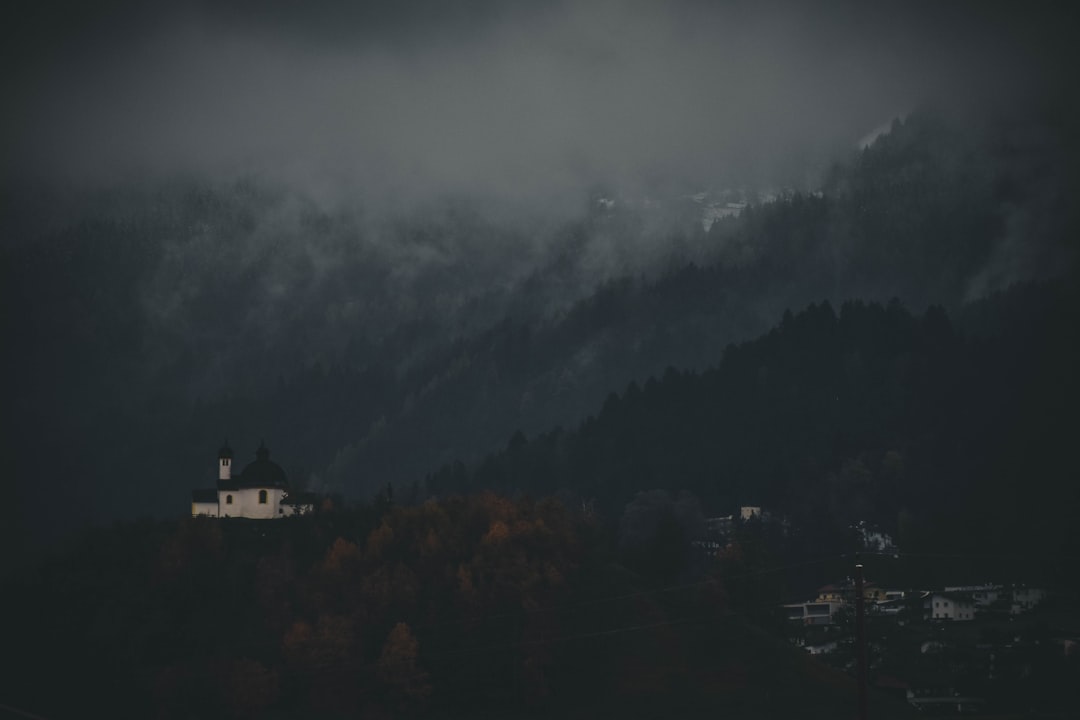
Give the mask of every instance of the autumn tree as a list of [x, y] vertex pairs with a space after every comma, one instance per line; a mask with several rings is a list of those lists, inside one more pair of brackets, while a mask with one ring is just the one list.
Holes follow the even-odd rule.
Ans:
[[285, 634], [282, 643], [282, 652], [295, 682], [307, 693], [312, 707], [331, 712], [353, 712], [358, 708], [364, 679], [356, 627], [351, 617], [339, 615], [324, 615], [313, 625], [304, 621], [296, 621]]
[[422, 706], [431, 692], [428, 675], [421, 667], [418, 661], [418, 643], [408, 625], [400, 621], [392, 629], [383, 647], [377, 666], [377, 677], [387, 690], [391, 701], [401, 710], [415, 710]]

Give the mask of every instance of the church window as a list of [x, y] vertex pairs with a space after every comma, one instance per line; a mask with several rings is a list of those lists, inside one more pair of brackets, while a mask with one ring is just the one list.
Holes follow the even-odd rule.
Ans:
[[259, 490], [259, 504], [267, 504], [267, 490]]
[[231, 494], [230, 494], [226, 496], [226, 504], [230, 504], [230, 506], [233, 502], [233, 498]]

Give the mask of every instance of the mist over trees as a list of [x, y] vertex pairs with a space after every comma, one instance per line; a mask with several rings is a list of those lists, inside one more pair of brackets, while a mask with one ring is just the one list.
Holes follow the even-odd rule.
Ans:
[[[407, 219], [328, 210], [285, 191], [247, 181], [229, 185], [190, 182], [96, 197], [88, 213], [48, 192], [8, 216], [9, 236], [4, 245], [4, 325], [18, 352], [5, 353], [9, 376], [20, 378], [6, 412], [16, 419], [6, 478], [26, 477], [34, 458], [51, 457], [32, 472], [55, 483], [77, 476], [96, 480], [70, 489], [81, 517], [174, 512], [193, 483], [213, 470], [205, 450], [227, 436], [242, 448], [267, 438], [298, 482], [362, 497], [389, 483], [407, 489], [444, 462], [474, 462], [519, 427], [530, 437], [592, 414], [609, 393], [673, 368], [699, 371], [719, 362], [727, 345], [761, 334], [791, 309], [830, 298], [838, 309], [847, 298], [884, 302], [896, 296], [914, 310], [936, 302], [955, 314], [967, 302], [1015, 282], [1053, 276], [1075, 262], [1075, 167], [1060, 116], [1005, 113], [989, 116], [926, 110], [911, 115], [827, 174], [819, 192], [786, 194], [704, 227], [700, 205], [688, 196], [660, 198], [650, 208], [631, 198], [587, 202], [578, 219], [525, 225], [453, 203]], [[41, 501], [44, 483], [11, 487], [24, 508]]]

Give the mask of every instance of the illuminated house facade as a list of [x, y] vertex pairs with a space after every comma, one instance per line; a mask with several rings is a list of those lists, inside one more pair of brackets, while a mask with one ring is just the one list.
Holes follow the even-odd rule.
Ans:
[[308, 513], [313, 510], [314, 500], [310, 495], [291, 492], [286, 474], [280, 466], [269, 459], [269, 451], [262, 443], [257, 451], [255, 460], [247, 464], [239, 475], [233, 477], [233, 452], [226, 442], [218, 452], [218, 479], [216, 488], [192, 490], [192, 516], [227, 517], [255, 519], [273, 519]]

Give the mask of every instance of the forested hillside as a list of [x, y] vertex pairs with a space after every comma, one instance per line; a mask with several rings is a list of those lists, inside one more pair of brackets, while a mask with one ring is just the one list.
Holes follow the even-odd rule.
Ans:
[[[830, 172], [820, 191], [787, 193], [703, 228], [699, 206], [686, 197], [591, 204], [583, 216], [563, 221], [494, 219], [452, 202], [405, 221], [358, 211], [333, 210], [253, 181], [207, 186], [193, 181], [79, 199], [60, 191], [10, 194], [20, 210], [5, 216], [3, 311], [9, 377], [18, 378], [4, 411], [10, 419], [4, 478], [21, 507], [36, 507], [64, 477], [90, 477], [56, 516], [8, 532], [50, 533], [81, 522], [141, 514], [170, 515], [185, 508], [187, 491], [213, 476], [212, 451], [224, 437], [249, 450], [264, 438], [299, 485], [366, 498], [388, 483], [405, 489], [445, 462], [475, 462], [519, 429], [529, 436], [576, 424], [612, 393], [673, 368], [698, 373], [720, 362], [725, 347], [768, 331], [785, 312], [828, 300], [836, 310], [850, 302], [887, 303], [894, 297], [917, 316], [931, 303], [966, 318], [965, 304], [1019, 282], [1061, 274], [1075, 262], [1075, 155], [1061, 116], [916, 112]], [[777, 494], [788, 471], [738, 465], [724, 482]], [[855, 444], [844, 449], [853, 459], [868, 449]]]
[[898, 123], [848, 164], [836, 167], [820, 195], [791, 195], [713, 225], [708, 234], [712, 254], [707, 264], [676, 267], [655, 280], [627, 278], [609, 281], [564, 314], [540, 323], [511, 319], [440, 354], [409, 385], [412, 389], [402, 409], [341, 452], [330, 474], [345, 483], [380, 477], [399, 484], [413, 482], [422, 457], [406, 452], [417, 436], [426, 438], [427, 451], [445, 459], [474, 457], [478, 447], [505, 442], [509, 425], [532, 435], [575, 423], [612, 391], [663, 373], [667, 367], [699, 371], [718, 363], [725, 346], [767, 331], [785, 311], [830, 298], [835, 308], [849, 301], [887, 303], [896, 299], [916, 314], [933, 303], [966, 317], [965, 305], [1025, 279], [1048, 277], [1068, 269], [1075, 260], [1075, 214], [1068, 201], [1074, 180], [1064, 159], [1047, 155], [1032, 128], [1000, 119], [964, 127], [928, 111]]
[[[48, 561], [8, 578], [0, 609], [15, 621], [5, 638], [3, 654], [11, 662], [0, 683], [4, 704], [47, 718], [88, 713], [160, 718], [457, 717], [592, 717], [600, 711], [641, 718], [672, 710], [689, 717], [755, 717], [798, 711], [808, 717], [831, 717], [853, 706], [854, 682], [751, 626], [741, 614], [749, 608], [722, 579], [704, 574], [678, 593], [622, 566], [610, 523], [587, 517], [555, 500], [516, 500], [485, 494], [394, 508], [386, 501], [351, 509], [324, 509], [313, 516], [270, 522], [201, 519], [120, 525], [87, 533]], [[879, 717], [909, 717], [901, 701], [874, 696]], [[783, 682], [785, 693], [769, 692]]]
[[1080, 430], [1080, 96], [1074, 89], [1079, 46], [1063, 5], [965, 0], [875, 3], [436, 0], [260, 2], [19, 0], [5, 4], [0, 127], [0, 493], [6, 513], [0, 524], [0, 716], [183, 718], [835, 718], [858, 714], [855, 693], [870, 688], [870, 718], [944, 709], [1007, 716], [1071, 717], [1080, 705], [1080, 494], [1073, 448]]
[[1019, 287], [966, 308], [961, 317], [974, 329], [958, 329], [939, 306], [915, 315], [899, 304], [845, 302], [838, 311], [826, 302], [783, 317], [778, 327], [756, 340], [728, 347], [719, 365], [700, 373], [672, 370], [610, 395], [598, 412], [570, 430], [554, 429], [530, 438], [516, 433], [505, 449], [471, 468], [451, 463], [427, 478], [427, 489], [439, 494], [483, 488], [539, 494], [559, 492], [617, 511], [637, 493], [656, 488], [694, 492], [708, 514], [728, 514], [741, 505], [762, 505], [789, 519], [819, 551], [851, 549], [847, 528], [861, 519], [887, 529], [907, 551], [1026, 552], [1066, 555], [1080, 549], [1080, 538], [1070, 518], [1080, 507], [1072, 456], [1080, 389], [1075, 370], [1080, 360], [1080, 299], [1074, 274], [1053, 283]]
[[[809, 582], [850, 568], [851, 522], [864, 519], [886, 527], [913, 557], [991, 558], [982, 564], [951, 562], [948, 580], [965, 571], [1021, 572], [1063, 593], [1075, 588], [1076, 529], [1071, 520], [1080, 505], [1071, 465], [1080, 345], [1076, 283], [1068, 276], [1057, 282], [1023, 286], [966, 308], [963, 331], [937, 306], [916, 316], [897, 304], [821, 303], [785, 317], [772, 332], [727, 349], [719, 366], [700, 373], [673, 370], [613, 395], [576, 429], [512, 437], [506, 449], [472, 469], [454, 463], [415, 487], [385, 488], [374, 504], [347, 507], [329, 500], [312, 516], [267, 523], [206, 519], [124, 524], [82, 533], [47, 561], [9, 569], [2, 610], [17, 621], [5, 647], [17, 661], [0, 686], [13, 706], [60, 717], [89, 706], [167, 717], [278, 717], [516, 713], [573, 716], [612, 706], [633, 717], [668, 711], [748, 717], [795, 712], [828, 718], [851, 708], [853, 682], [757, 630], [752, 623], [772, 623], [778, 605]], [[787, 522], [785, 531], [749, 523], [714, 561], [692, 553], [689, 544], [705, 515], [730, 512], [736, 502], [760, 504]], [[875, 715], [905, 717], [901, 701], [874, 695]], [[922, 559], [912, 576], [926, 579], [929, 560]], [[65, 677], [65, 693], [54, 693], [56, 676]], [[1064, 689], [1046, 703], [1070, 702]]]

